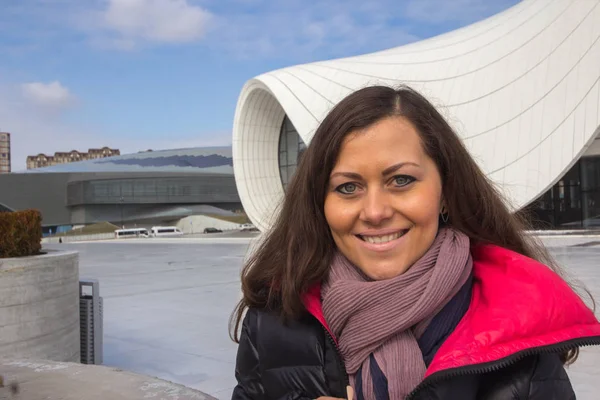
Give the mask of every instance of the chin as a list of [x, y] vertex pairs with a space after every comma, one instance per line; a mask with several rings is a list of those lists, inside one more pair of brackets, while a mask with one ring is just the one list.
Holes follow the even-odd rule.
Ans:
[[398, 264], [392, 265], [383, 265], [368, 269], [369, 270], [363, 269], [363, 273], [364, 273], [370, 278], [374, 280], [385, 280], [394, 278], [406, 272], [407, 268], [398, 268]]

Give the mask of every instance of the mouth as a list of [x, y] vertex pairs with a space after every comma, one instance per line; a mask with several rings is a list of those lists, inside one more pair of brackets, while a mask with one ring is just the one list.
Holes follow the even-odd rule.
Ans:
[[363, 235], [357, 234], [356, 237], [365, 242], [372, 244], [384, 244], [398, 239], [403, 236], [410, 230], [405, 229], [393, 233], [382, 235]]

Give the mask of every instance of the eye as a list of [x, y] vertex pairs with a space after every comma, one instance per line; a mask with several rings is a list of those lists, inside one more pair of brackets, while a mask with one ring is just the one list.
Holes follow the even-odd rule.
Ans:
[[414, 177], [406, 175], [398, 175], [393, 178], [394, 179], [394, 183], [398, 186], [403, 187], [415, 181], [416, 180]]
[[352, 194], [356, 191], [357, 187], [358, 186], [354, 183], [346, 183], [337, 187], [336, 190], [337, 191], [340, 193], [345, 194]]

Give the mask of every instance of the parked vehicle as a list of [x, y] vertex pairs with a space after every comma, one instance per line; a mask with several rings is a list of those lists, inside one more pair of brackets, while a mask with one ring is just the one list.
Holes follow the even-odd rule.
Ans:
[[173, 226], [169, 226], [165, 227], [155, 226], [157, 227], [152, 227], [150, 232], [151, 236], [155, 237], [174, 236], [182, 236], [183, 232], [178, 228]]
[[147, 229], [145, 228], [132, 228], [130, 229], [121, 229], [115, 230], [115, 238], [137, 238], [141, 237], [145, 238], [149, 237], [149, 233]]
[[258, 227], [257, 229], [253, 224], [249, 223], [245, 223], [247, 224], [243, 224], [240, 226], [240, 230], [243, 232], [253, 232], [258, 231]]
[[208, 227], [204, 229], [204, 233], [221, 233], [222, 231], [222, 230], [212, 227]]

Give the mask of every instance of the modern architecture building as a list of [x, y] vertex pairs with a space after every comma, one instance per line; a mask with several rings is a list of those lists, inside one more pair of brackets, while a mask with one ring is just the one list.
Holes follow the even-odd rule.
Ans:
[[48, 232], [79, 225], [108, 222], [121, 226], [160, 225], [169, 224], [187, 217], [200, 215], [232, 216], [243, 211], [236, 188], [233, 173], [231, 147], [208, 147], [147, 152], [64, 164], [0, 176], [0, 187], [11, 187], [10, 191], [0, 190], [0, 207], [11, 210], [38, 209], [42, 212], [44, 231]]
[[541, 229], [557, 228], [566, 229], [588, 228], [593, 229], [600, 229], [600, 138], [597, 137], [583, 155], [549, 190], [529, 204], [525, 208], [533, 217], [534, 227]]
[[250, 219], [262, 230], [268, 228], [301, 152], [309, 143], [319, 123], [333, 106], [354, 90], [374, 84], [392, 85], [407, 84], [423, 93], [439, 108], [456, 130], [485, 173], [503, 192], [515, 211], [526, 207], [538, 215], [541, 227], [589, 227], [600, 223], [600, 155], [598, 137], [600, 118], [600, 2], [581, 0], [525, 0], [501, 13], [461, 29], [396, 48], [358, 56], [294, 66], [263, 74], [247, 81], [240, 93], [233, 123], [233, 156], [236, 182], [241, 200]]
[[33, 156], [28, 156], [26, 161], [27, 169], [31, 169], [40, 168], [62, 164], [109, 157], [120, 155], [120, 151], [117, 149], [112, 149], [108, 147], [103, 147], [98, 149], [89, 149], [88, 152], [81, 152], [74, 150], [67, 152], [55, 152], [53, 156], [47, 155], [41, 153]]
[[10, 133], [6, 132], [0, 132], [0, 174], [5, 174], [11, 172], [11, 138]]

